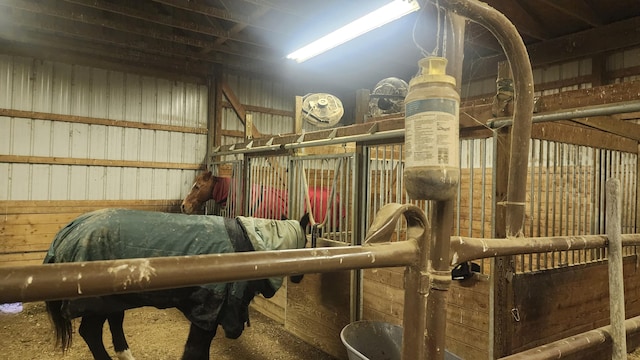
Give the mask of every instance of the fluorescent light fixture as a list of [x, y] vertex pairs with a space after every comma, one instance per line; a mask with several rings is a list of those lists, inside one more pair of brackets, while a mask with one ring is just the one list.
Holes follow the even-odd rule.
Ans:
[[300, 63], [351, 40], [370, 31], [402, 17], [419, 9], [420, 7], [416, 0], [395, 0], [390, 3], [360, 18], [329, 34], [287, 55], [287, 59], [292, 59]]

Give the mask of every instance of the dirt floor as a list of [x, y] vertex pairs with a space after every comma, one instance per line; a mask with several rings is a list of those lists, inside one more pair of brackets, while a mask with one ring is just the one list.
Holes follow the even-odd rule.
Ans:
[[[250, 315], [251, 327], [246, 328], [240, 339], [232, 340], [224, 338], [224, 332], [220, 329], [211, 347], [210, 358], [218, 360], [296, 360], [300, 359], [311, 360], [337, 360], [306, 343], [285, 331], [282, 326], [252, 309]], [[2, 352], [1, 358], [5, 360], [54, 359], [72, 360], [91, 359], [91, 355], [81, 337], [75, 332], [73, 346], [64, 356], [58, 348], [54, 347], [55, 342], [52, 329], [43, 303], [26, 303], [21, 313], [15, 314], [0, 313], [0, 348]], [[137, 360], [153, 359], [158, 360], [180, 359], [189, 328], [189, 323], [180, 312], [174, 309], [160, 310], [153, 308], [143, 308], [126, 311], [124, 327], [131, 350]], [[104, 342], [109, 345], [107, 348], [115, 359], [115, 354], [106, 328]], [[75, 321], [76, 331], [79, 322]]]
[[[246, 328], [242, 336], [236, 340], [225, 339], [221, 329], [211, 347], [210, 358], [218, 360], [338, 360], [333, 357], [311, 346], [285, 331], [282, 326], [252, 309], [250, 315], [252, 327]], [[8, 314], [0, 312], [0, 348], [2, 352], [1, 358], [5, 360], [46, 360], [53, 359], [72, 360], [91, 359], [90, 353], [81, 337], [75, 333], [73, 347], [64, 355], [54, 345], [53, 333], [43, 303], [26, 303], [23, 311], [17, 314]], [[153, 308], [142, 308], [128, 311], [125, 317], [125, 331], [134, 356], [139, 360], [151, 359], [156, 360], [172, 360], [180, 358], [190, 325], [180, 312], [174, 309], [160, 310]], [[105, 328], [105, 343], [115, 359], [115, 354], [110, 343], [110, 336]], [[629, 354], [628, 360], [640, 360], [640, 350], [636, 350], [633, 354]], [[75, 322], [76, 329], [80, 322]]]

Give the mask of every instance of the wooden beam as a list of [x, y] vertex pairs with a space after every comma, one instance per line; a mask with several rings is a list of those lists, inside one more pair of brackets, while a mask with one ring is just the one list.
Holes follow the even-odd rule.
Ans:
[[271, 32], [275, 35], [287, 35], [272, 28], [252, 24], [250, 16], [242, 15], [222, 9], [192, 1], [186, 0], [153, 0], [153, 1], [164, 4], [168, 6], [185, 10], [223, 20], [237, 23], [248, 24], [259, 29]]
[[[235, 50], [229, 47], [216, 45], [215, 42], [203, 40], [193, 37], [185, 36], [156, 29], [130, 22], [125, 23], [117, 20], [113, 20], [105, 17], [89, 16], [81, 12], [74, 11], [72, 9], [59, 6], [47, 5], [50, 3], [34, 3], [23, 0], [7, 0], [0, 5], [8, 6], [12, 8], [42, 15], [50, 16], [70, 21], [82, 23], [119, 31], [130, 34], [134, 34], [154, 39], [177, 43], [195, 47], [213, 49], [218, 52], [269, 62], [279, 62], [279, 57], [266, 55], [263, 51], [259, 53], [249, 49]], [[42, 22], [34, 21], [27, 21], [16, 22], [21, 26], [43, 26]], [[65, 26], [60, 24], [55, 24], [56, 27]], [[104, 38], [104, 36], [94, 38], [99, 39]]]
[[631, 139], [636, 141], [640, 141], [640, 125], [626, 121], [616, 119], [609, 116], [607, 117], [595, 117], [580, 119], [572, 119], [573, 122], [591, 127], [603, 131], [616, 135]]
[[582, 126], [571, 125], [567, 122], [550, 122], [546, 123], [538, 123], [533, 125], [532, 130], [532, 138], [553, 141], [598, 148], [614, 150], [636, 154], [638, 150], [638, 142], [634, 140], [586, 127]]
[[543, 24], [542, 24], [530, 14], [527, 10], [522, 7], [518, 1], [507, 0], [497, 2], [493, 0], [493, 6], [507, 17], [513, 24], [517, 24], [517, 31], [522, 34], [538, 40], [547, 40], [552, 37]]
[[57, 157], [26, 156], [13, 155], [0, 155], [0, 163], [15, 163], [36, 164], [59, 165], [99, 166], [106, 167], [123, 167], [140, 168], [173, 169], [196, 170], [204, 169], [204, 165], [198, 164], [175, 163], [161, 162], [136, 161], [118, 160], [93, 159], [79, 158]]
[[0, 34], [0, 46], [5, 54], [19, 56], [23, 56], [86, 66], [125, 72], [130, 72], [142, 75], [162, 78], [174, 81], [182, 81], [200, 84], [204, 84], [204, 78], [210, 71], [211, 65], [191, 61], [180, 64], [174, 63], [168, 57], [166, 62], [163, 57], [140, 53], [135, 56], [127, 55], [113, 49], [109, 52], [106, 47], [95, 44], [88, 44], [82, 49], [78, 49], [78, 46], [68, 44], [59, 38], [26, 35], [23, 31], [16, 39], [12, 34], [12, 39], [1, 39], [6, 33]]
[[[570, 109], [596, 105], [602, 105], [620, 102], [624, 102], [637, 100], [637, 94], [640, 94], [640, 80], [595, 87], [584, 89], [565, 91], [551, 95], [542, 96], [537, 100], [536, 113], [543, 113], [566, 109]], [[482, 127], [489, 120], [494, 119], [491, 110], [491, 104], [494, 97], [486, 97], [461, 103], [460, 112], [460, 121], [461, 127]]]
[[602, 21], [596, 12], [583, 0], [540, 0], [540, 2], [565, 14], [575, 18], [595, 27], [603, 25]]
[[[274, 115], [290, 117], [294, 117], [295, 113], [294, 111], [281, 110], [277, 109], [270, 108], [258, 106], [250, 105], [243, 104], [243, 107], [248, 111], [259, 113]], [[228, 101], [223, 101], [222, 106], [226, 108], [231, 108], [233, 107]]]
[[[556, 38], [531, 45], [527, 47], [533, 68], [554, 63], [558, 63], [631, 47], [640, 45], [640, 32], [636, 30], [640, 27], [640, 17], [632, 18], [569, 35]], [[472, 64], [468, 64], [464, 73], [468, 75], [465, 81], [491, 77], [495, 77], [498, 61], [506, 60], [504, 54], [478, 59]], [[473, 74], [468, 70], [473, 68]]]
[[28, 111], [0, 108], [0, 116], [33, 119], [54, 121], [78, 123], [93, 125], [103, 125], [113, 127], [133, 128], [151, 130], [161, 130], [163, 131], [202, 134], [208, 134], [208, 129], [204, 128], [190, 127], [169, 125], [148, 123], [107, 119], [81, 116]]
[[[244, 107], [233, 91], [229, 86], [224, 80], [220, 79], [222, 92], [229, 102], [240, 120], [245, 126], [245, 128], [247, 124], [246, 119], [246, 111]], [[261, 137], [261, 134], [255, 126], [256, 125], [251, 124], [251, 133], [253, 138]]]

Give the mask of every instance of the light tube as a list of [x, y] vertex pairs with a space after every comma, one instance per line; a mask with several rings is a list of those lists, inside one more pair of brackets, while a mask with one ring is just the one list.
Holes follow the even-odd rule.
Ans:
[[390, 3], [362, 17], [295, 51], [286, 56], [288, 58], [300, 63], [351, 40], [370, 31], [402, 17], [419, 9], [420, 7], [416, 0], [395, 0]]

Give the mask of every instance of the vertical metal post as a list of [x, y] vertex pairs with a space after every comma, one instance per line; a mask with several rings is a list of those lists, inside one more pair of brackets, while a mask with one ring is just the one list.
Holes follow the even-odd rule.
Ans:
[[449, 266], [450, 239], [452, 226], [455, 199], [435, 202], [430, 208], [431, 234], [428, 268], [429, 288], [427, 294], [427, 303], [426, 336], [426, 359], [444, 359], [445, 351], [446, 321], [447, 293], [451, 283], [451, 274]]
[[[406, 360], [422, 359], [437, 360], [443, 360], [445, 355], [446, 322], [447, 292], [451, 283], [451, 274], [449, 264], [450, 238], [453, 225], [453, 216], [456, 197], [442, 201], [436, 201], [431, 203], [429, 217], [430, 231], [425, 231], [420, 238], [420, 259], [418, 263], [407, 267], [405, 274], [405, 304], [403, 322], [404, 326], [402, 358]], [[465, 23], [464, 19], [452, 12], [448, 12], [447, 17], [451, 19], [451, 28], [453, 35], [445, 45], [449, 50], [447, 54], [449, 67], [448, 72], [454, 75], [459, 90], [461, 79]]]
[[625, 310], [624, 290], [623, 259], [621, 233], [621, 216], [620, 181], [615, 178], [609, 178], [606, 184], [606, 231], [608, 239], [608, 263], [609, 285], [610, 309], [611, 334], [613, 343], [612, 352], [612, 360], [622, 360], [627, 358], [626, 345]]

